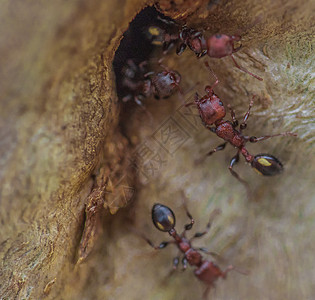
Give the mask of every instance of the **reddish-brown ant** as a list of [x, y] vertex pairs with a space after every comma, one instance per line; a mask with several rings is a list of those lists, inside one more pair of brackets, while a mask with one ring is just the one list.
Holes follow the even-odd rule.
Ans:
[[136, 66], [133, 60], [128, 60], [126, 65], [123, 69], [123, 75], [122, 84], [128, 91], [130, 93], [121, 99], [125, 102], [132, 100], [134, 100], [137, 104], [142, 106], [144, 99], [153, 95], [157, 100], [167, 98], [171, 96], [176, 90], [180, 90], [179, 84], [181, 79], [180, 74], [176, 71], [170, 70], [164, 66], [160, 62], [160, 66], [165, 70], [160, 72], [146, 72], [146, 68], [147, 62], [145, 61]]
[[[147, 238], [143, 236], [143, 238], [147, 241], [149, 245], [155, 249], [163, 249], [169, 244], [176, 244], [178, 248], [184, 255], [182, 262], [184, 271], [188, 264], [196, 267], [194, 273], [196, 277], [207, 285], [207, 287], [204, 293], [204, 299], [206, 299], [210, 289], [213, 287], [216, 280], [221, 277], [226, 278], [228, 272], [234, 269], [234, 267], [230, 266], [223, 272], [216, 264], [211, 261], [204, 259], [200, 253], [201, 250], [204, 253], [213, 255], [216, 253], [210, 252], [204, 248], [198, 248], [198, 250], [193, 248], [191, 243], [193, 239], [204, 236], [209, 230], [211, 226], [211, 217], [208, 223], [205, 231], [195, 233], [193, 237], [189, 239], [186, 236], [186, 231], [190, 230], [195, 222], [185, 205], [186, 213], [190, 220], [190, 223], [184, 226], [184, 231], [180, 234], [176, 233], [175, 226], [176, 221], [173, 211], [167, 206], [160, 204], [155, 204], [152, 209], [152, 219], [153, 223], [158, 230], [169, 233], [169, 235], [175, 240], [160, 243], [160, 245], [156, 246]], [[178, 267], [180, 257], [178, 256], [173, 259], [173, 266], [174, 270]], [[219, 211], [214, 211], [215, 215]]]
[[239, 130], [235, 129], [238, 127], [238, 120], [236, 119], [234, 110], [228, 105], [233, 122], [224, 120], [226, 112], [223, 104], [219, 97], [215, 94], [213, 88], [220, 82], [206, 61], [205, 64], [216, 79], [215, 83], [211, 86], [205, 86], [206, 95], [200, 98], [196, 92], [194, 102], [186, 104], [186, 106], [193, 105], [197, 106], [202, 123], [211, 131], [221, 138], [227, 141], [212, 150], [207, 155], [211, 155], [216, 152], [224, 149], [227, 143], [229, 143], [237, 149], [237, 154], [231, 159], [229, 167], [231, 174], [244, 184], [248, 188], [248, 184], [233, 170], [233, 166], [238, 162], [240, 153], [245, 157], [246, 162], [250, 163], [253, 168], [257, 170], [261, 174], [267, 176], [275, 175], [279, 173], [283, 170], [283, 166], [279, 160], [273, 156], [268, 154], [260, 154], [253, 156], [247, 150], [245, 146], [246, 142], [254, 143], [278, 136], [298, 136], [295, 133], [287, 132], [259, 137], [243, 135], [243, 131], [247, 126], [247, 121], [249, 117], [251, 107], [253, 106], [253, 100], [250, 101], [249, 107], [243, 118], [243, 120], [239, 127]]
[[174, 45], [178, 43], [176, 54], [181, 55], [187, 46], [195, 53], [198, 58], [207, 55], [212, 58], [222, 58], [227, 56], [231, 57], [236, 67], [246, 73], [261, 81], [264, 79], [252, 73], [240, 66], [238, 64], [233, 56], [233, 54], [241, 49], [242, 45], [235, 47], [234, 42], [238, 42], [242, 39], [240, 35], [236, 35], [216, 34], [209, 37], [205, 38], [202, 33], [186, 26], [186, 25], [181, 27], [172, 21], [166, 20], [159, 18], [162, 21], [170, 26], [170, 28], [175, 26], [179, 28], [177, 34], [173, 33], [171, 34], [164, 30], [156, 26], [149, 27], [153, 37], [155, 32], [155, 38], [153, 42], [157, 41], [163, 45], [163, 49], [165, 53]]

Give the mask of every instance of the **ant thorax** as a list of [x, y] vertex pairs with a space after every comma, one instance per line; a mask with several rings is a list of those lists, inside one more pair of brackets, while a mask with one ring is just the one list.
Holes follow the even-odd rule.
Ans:
[[221, 124], [216, 124], [216, 128], [215, 132], [217, 136], [223, 139], [231, 144], [235, 147], [240, 148], [244, 146], [245, 145], [245, 141], [242, 135], [234, 128], [232, 123], [229, 121], [223, 121], [219, 123]]

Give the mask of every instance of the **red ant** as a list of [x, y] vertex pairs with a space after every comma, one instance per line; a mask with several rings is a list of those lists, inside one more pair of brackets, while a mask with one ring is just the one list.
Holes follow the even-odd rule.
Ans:
[[[212, 58], [222, 58], [227, 56], [231, 57], [234, 63], [237, 68], [261, 81], [264, 79], [252, 73], [240, 66], [238, 64], [232, 54], [242, 49], [242, 44], [235, 48], [234, 43], [241, 40], [241, 35], [233, 35], [217, 34], [213, 35], [208, 38], [204, 37], [201, 32], [195, 30], [184, 25], [178, 30], [177, 34], [170, 34], [160, 28], [152, 26], [149, 29], [153, 37], [155, 33], [155, 41], [159, 42], [163, 41], [163, 49], [165, 54], [174, 44], [179, 43], [176, 52], [179, 56], [183, 53], [187, 46], [195, 53], [198, 58], [207, 55]], [[179, 25], [171, 21], [160, 18], [160, 20], [169, 25], [179, 27]]]
[[[219, 277], [226, 278], [228, 272], [236, 268], [229, 266], [224, 272], [214, 263], [208, 260], [203, 259], [200, 251], [213, 255], [216, 253], [210, 252], [204, 248], [198, 248], [198, 250], [193, 248], [191, 243], [193, 239], [204, 236], [209, 230], [211, 226], [211, 217], [208, 223], [205, 231], [195, 233], [193, 237], [189, 239], [186, 238], [186, 231], [191, 230], [195, 222], [185, 205], [186, 214], [190, 220], [190, 223], [184, 226], [184, 231], [179, 235], [175, 229], [175, 216], [172, 210], [167, 206], [160, 204], [154, 204], [152, 211], [152, 219], [153, 223], [158, 230], [169, 233], [169, 235], [175, 240], [163, 242], [158, 246], [155, 246], [150, 240], [143, 236], [150, 246], [157, 250], [165, 248], [170, 243], [176, 244], [178, 248], [184, 255], [182, 262], [184, 270], [187, 268], [187, 263], [192, 266], [196, 267], [194, 273], [196, 277], [207, 285], [206, 289], [203, 296], [205, 300], [212, 286], [214, 288], [214, 283]], [[173, 259], [173, 269], [175, 270], [179, 263], [179, 255]], [[218, 214], [218, 210], [213, 212]]]
[[122, 85], [129, 90], [129, 94], [123, 97], [122, 101], [126, 102], [133, 99], [138, 105], [142, 106], [144, 99], [153, 95], [157, 100], [164, 99], [169, 97], [177, 90], [181, 91], [179, 85], [181, 78], [180, 74], [176, 71], [170, 70], [159, 62], [160, 66], [165, 70], [157, 73], [155, 72], [146, 72], [145, 66], [148, 65], [146, 61], [142, 62], [138, 65], [135, 64], [133, 60], [129, 59], [126, 66], [123, 69], [123, 76]]
[[227, 141], [212, 150], [206, 155], [208, 156], [218, 151], [223, 150], [228, 142], [237, 149], [237, 153], [230, 161], [229, 169], [232, 175], [245, 185], [248, 191], [249, 191], [247, 182], [240, 178], [240, 176], [233, 170], [233, 166], [238, 162], [240, 153], [244, 156], [246, 161], [261, 174], [266, 176], [270, 176], [278, 174], [283, 170], [283, 165], [278, 159], [271, 155], [267, 154], [260, 154], [253, 156], [247, 150], [245, 146], [246, 142], [254, 143], [278, 136], [297, 136], [297, 133], [286, 132], [272, 135], [268, 135], [259, 137], [243, 135], [243, 130], [246, 129], [251, 107], [253, 106], [253, 100], [250, 101], [249, 107], [243, 118], [243, 120], [239, 127], [239, 130], [236, 129], [238, 125], [238, 120], [236, 119], [234, 110], [228, 105], [232, 119], [232, 121], [225, 121], [224, 118], [226, 114], [226, 111], [222, 102], [219, 97], [215, 94], [213, 89], [219, 82], [217, 76], [215, 75], [207, 62], [204, 62], [206, 66], [216, 79], [215, 83], [211, 86], [205, 86], [206, 95], [200, 98], [197, 92], [195, 96], [194, 102], [186, 104], [185, 106], [196, 105], [199, 111], [200, 117], [204, 126], [214, 133], [219, 137]]

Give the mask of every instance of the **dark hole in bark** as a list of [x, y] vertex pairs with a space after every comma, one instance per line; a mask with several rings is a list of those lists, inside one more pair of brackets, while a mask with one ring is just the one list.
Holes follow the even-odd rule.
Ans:
[[130, 24], [128, 29], [124, 34], [120, 44], [115, 54], [113, 65], [116, 78], [116, 82], [117, 94], [120, 99], [130, 92], [122, 85], [122, 70], [128, 60], [132, 60], [137, 66], [141, 62], [149, 60], [150, 56], [155, 48], [155, 47], [147, 37], [146, 33], [149, 26], [154, 26], [154, 25], [165, 28], [165, 24], [159, 20], [159, 16], [161, 18], [170, 20], [169, 18], [160, 13], [153, 7], [146, 7], [134, 18]]

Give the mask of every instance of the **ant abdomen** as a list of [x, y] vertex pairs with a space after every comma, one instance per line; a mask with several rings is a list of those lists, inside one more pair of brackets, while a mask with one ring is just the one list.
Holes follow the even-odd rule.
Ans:
[[267, 154], [260, 154], [256, 155], [251, 163], [251, 166], [257, 171], [261, 174], [265, 176], [271, 176], [276, 175], [282, 172], [283, 170], [283, 166], [281, 162], [275, 157], [271, 155]]
[[174, 228], [176, 220], [175, 221], [175, 216], [172, 210], [166, 206], [161, 204], [155, 204], [152, 209], [152, 220], [154, 224], [157, 229], [164, 232], [168, 232]]

